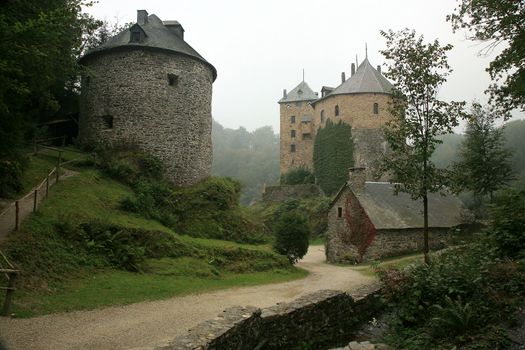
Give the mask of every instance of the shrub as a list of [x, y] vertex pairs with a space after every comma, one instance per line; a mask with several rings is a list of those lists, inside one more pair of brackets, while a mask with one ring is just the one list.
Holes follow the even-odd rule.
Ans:
[[0, 197], [4, 198], [9, 196], [22, 190], [22, 186], [21, 179], [23, 171], [26, 165], [25, 159], [23, 157], [19, 159], [0, 159]]
[[291, 211], [280, 216], [278, 222], [276, 223], [275, 230], [276, 240], [274, 244], [274, 249], [279, 253], [286, 256], [292, 264], [294, 264], [305, 255], [308, 249], [308, 238], [310, 233], [306, 218], [295, 211]]
[[315, 183], [315, 178], [312, 172], [308, 169], [304, 167], [300, 167], [291, 170], [286, 173], [281, 175], [280, 182], [283, 185], [311, 184]]

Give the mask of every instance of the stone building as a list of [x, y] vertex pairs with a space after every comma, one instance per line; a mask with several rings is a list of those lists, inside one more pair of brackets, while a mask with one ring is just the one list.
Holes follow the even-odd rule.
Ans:
[[82, 77], [82, 87], [80, 107], [79, 138], [81, 142], [102, 141], [114, 144], [123, 143], [135, 143], [144, 151], [157, 157], [163, 161], [166, 170], [165, 177], [173, 183], [180, 185], [193, 184], [210, 175], [212, 159], [211, 129], [212, 125], [211, 109], [212, 85], [217, 75], [215, 68], [184, 41], [184, 29], [178, 21], [163, 21], [154, 15], [150, 15], [144, 10], [138, 10], [137, 23], [113, 37], [103, 44], [87, 52], [79, 61], [86, 69]]
[[[397, 195], [394, 194], [393, 184], [386, 182], [367, 182], [365, 168], [351, 168], [349, 176], [349, 180], [339, 191], [331, 203], [328, 215], [328, 224], [326, 250], [326, 254], [328, 262], [357, 262], [399, 255], [423, 250], [423, 215], [422, 201], [413, 201], [408, 194], [401, 192]], [[434, 249], [443, 246], [450, 237], [450, 230], [464, 224], [465, 211], [459, 199], [451, 194], [444, 196], [437, 193], [433, 193], [428, 196], [429, 216], [429, 246]]]
[[375, 69], [366, 58], [356, 69], [355, 64], [351, 65], [350, 77], [346, 79], [344, 71], [341, 75], [341, 84], [335, 88], [323, 86], [321, 90], [321, 96], [316, 93], [303, 81], [288, 93], [284, 90], [282, 99], [278, 101], [280, 108], [280, 174], [287, 173], [290, 169], [303, 166], [313, 170], [313, 156], [314, 140], [318, 129], [324, 126], [329, 119], [335, 123], [342, 121], [352, 126], [352, 136], [354, 140], [354, 163], [367, 168], [367, 178], [371, 179], [375, 163], [381, 153], [385, 151], [387, 146], [380, 128], [391, 118], [388, 108], [388, 104], [391, 99], [392, 84], [381, 74], [380, 66]]

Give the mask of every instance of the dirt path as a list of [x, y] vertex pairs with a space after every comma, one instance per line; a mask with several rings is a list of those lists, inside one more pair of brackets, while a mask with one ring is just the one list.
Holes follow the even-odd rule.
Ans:
[[18, 319], [0, 318], [0, 337], [10, 349], [126, 349], [153, 346], [171, 339], [183, 333], [201, 321], [214, 318], [225, 308], [236, 305], [252, 305], [260, 307], [266, 307], [282, 301], [289, 301], [307, 293], [322, 289], [332, 289], [349, 290], [373, 281], [373, 278], [364, 276], [350, 268], [325, 264], [324, 246], [311, 246], [308, 253], [298, 265], [310, 272], [309, 276], [303, 279], [290, 282], [253, 287], [235, 288], [214, 292], [177, 297], [160, 301], [138, 303], [126, 306], [51, 315], [28, 319]]

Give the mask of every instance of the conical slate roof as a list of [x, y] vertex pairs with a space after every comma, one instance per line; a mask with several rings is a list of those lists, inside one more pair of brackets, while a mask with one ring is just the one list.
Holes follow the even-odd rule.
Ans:
[[348, 79], [334, 90], [330, 95], [360, 93], [383, 93], [387, 94], [391, 93], [392, 85], [384, 76], [371, 65], [367, 58], [359, 65], [359, 66], [354, 74]]
[[147, 22], [139, 25], [145, 34], [144, 39], [139, 42], [130, 42], [130, 30], [127, 29], [112, 37], [105, 43], [87, 52], [80, 60], [81, 61], [90, 56], [105, 51], [123, 47], [142, 47], [150, 49], [159, 49], [178, 53], [193, 57], [207, 64], [212, 69], [214, 81], [217, 75], [216, 69], [208, 62], [196, 51], [187, 43], [166, 25], [175, 23], [175, 21], [170, 21], [162, 22], [156, 15], [152, 14], [147, 17]]
[[293, 102], [304, 101], [312, 101], [318, 99], [318, 97], [312, 89], [308, 85], [306, 82], [302, 81], [301, 83], [292, 90], [284, 97], [277, 103]]

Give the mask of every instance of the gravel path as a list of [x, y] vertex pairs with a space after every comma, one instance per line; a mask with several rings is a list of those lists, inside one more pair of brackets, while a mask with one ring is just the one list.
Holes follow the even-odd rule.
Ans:
[[152, 346], [164, 342], [182, 334], [201, 321], [214, 318], [225, 308], [236, 305], [266, 307], [282, 301], [290, 301], [302, 295], [321, 289], [330, 289], [349, 290], [373, 281], [372, 277], [364, 276], [350, 268], [325, 264], [324, 246], [311, 246], [306, 257], [297, 265], [311, 272], [306, 278], [290, 282], [252, 287], [236, 288], [213, 292], [183, 296], [160, 301], [138, 303], [126, 306], [57, 314], [27, 319], [0, 318], [0, 337], [10, 349], [125, 349]]

